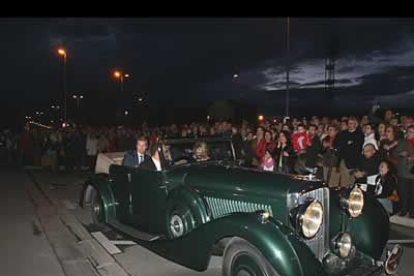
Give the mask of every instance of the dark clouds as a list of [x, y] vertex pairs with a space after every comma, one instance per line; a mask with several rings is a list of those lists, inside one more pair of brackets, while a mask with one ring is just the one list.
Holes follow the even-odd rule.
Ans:
[[[204, 99], [223, 98], [250, 99], [267, 104], [281, 104], [284, 98], [286, 56], [286, 18], [271, 19], [225, 18], [125, 18], [108, 19], [104, 18], [58, 18], [44, 19], [0, 19], [0, 32], [2, 39], [0, 46], [0, 55], [3, 65], [0, 73], [5, 76], [0, 94], [2, 98], [22, 97], [52, 99], [60, 91], [61, 73], [56, 52], [56, 46], [65, 45], [68, 53], [68, 91], [81, 91], [89, 97], [117, 98], [118, 85], [110, 77], [111, 68], [122, 67], [132, 75], [125, 84], [125, 89], [130, 92], [143, 91], [155, 99], [182, 98]], [[414, 20], [401, 18], [342, 18], [338, 19], [324, 18], [292, 18], [290, 42], [291, 88], [295, 90], [292, 101], [300, 104], [301, 94], [321, 93], [313, 99], [324, 99], [324, 62], [328, 53], [334, 53], [337, 59], [336, 74], [337, 98], [352, 101], [354, 95], [364, 94], [364, 100], [368, 103], [387, 94], [387, 101], [397, 103], [391, 100], [393, 95], [404, 95], [414, 89], [414, 80], [412, 76], [414, 65]], [[232, 79], [233, 73], [238, 73], [240, 78]]]

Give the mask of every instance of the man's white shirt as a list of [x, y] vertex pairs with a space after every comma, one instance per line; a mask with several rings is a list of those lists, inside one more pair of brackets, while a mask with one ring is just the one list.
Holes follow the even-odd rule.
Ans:
[[140, 165], [145, 159], [145, 155], [143, 154], [138, 153], [138, 158], [137, 156], [138, 160], [138, 165]]

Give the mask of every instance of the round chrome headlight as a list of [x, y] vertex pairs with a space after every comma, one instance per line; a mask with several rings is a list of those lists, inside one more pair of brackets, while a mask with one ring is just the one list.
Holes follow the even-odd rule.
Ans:
[[344, 258], [348, 257], [351, 251], [352, 247], [352, 240], [351, 236], [347, 233], [341, 233], [336, 240], [335, 245], [336, 248], [335, 248], [340, 257]]
[[299, 221], [301, 229], [302, 234], [307, 238], [311, 238], [315, 236], [319, 230], [322, 224], [323, 220], [323, 208], [320, 202], [316, 201], [312, 202], [306, 206], [306, 208], [303, 212], [299, 213]]
[[363, 210], [364, 204], [364, 195], [361, 189], [357, 187], [355, 187], [351, 190], [347, 203], [347, 208], [349, 213], [351, 217], [357, 217], [361, 215]]

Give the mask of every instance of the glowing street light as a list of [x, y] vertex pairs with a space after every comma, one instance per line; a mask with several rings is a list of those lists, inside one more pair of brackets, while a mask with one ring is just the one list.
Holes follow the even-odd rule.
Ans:
[[74, 95], [71, 97], [77, 101], [77, 108], [79, 108], [80, 104], [80, 100], [84, 98], [84, 96], [82, 95]]
[[129, 78], [130, 76], [130, 75], [119, 70], [115, 70], [113, 73], [113, 75], [115, 78], [120, 80], [120, 84], [121, 94], [123, 91], [123, 86], [124, 78]]
[[233, 77], [234, 78], [238, 78], [240, 76], [238, 74], [234, 74]]
[[66, 52], [63, 48], [59, 48], [58, 50], [58, 54], [64, 56], [66, 56]]
[[66, 67], [67, 54], [65, 49], [63, 48], [59, 48], [58, 50], [58, 54], [63, 57], [63, 62], [64, 70], [63, 74], [64, 84], [64, 115], [66, 121], [67, 119], [67, 84]]
[[258, 118], [259, 121], [263, 121], [264, 120], [264, 116], [263, 115], [259, 115]]
[[120, 78], [121, 74], [119, 71], [115, 71], [114, 73], [114, 77], [116, 78]]

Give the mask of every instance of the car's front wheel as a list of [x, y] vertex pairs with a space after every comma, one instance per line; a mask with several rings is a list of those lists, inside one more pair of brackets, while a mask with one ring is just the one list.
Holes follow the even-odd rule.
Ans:
[[273, 268], [264, 257], [259, 250], [247, 241], [243, 239], [239, 238], [233, 238], [226, 247], [224, 253], [222, 269], [223, 269], [223, 276], [281, 276]]
[[107, 228], [104, 223], [105, 219], [104, 209], [103, 206], [102, 201], [96, 189], [91, 190], [90, 210], [94, 226], [98, 228], [100, 230], [106, 230]]

